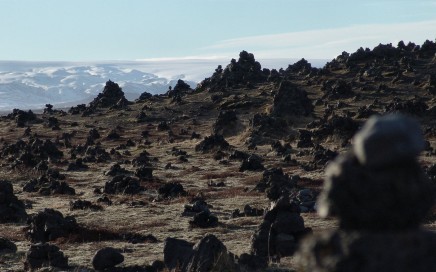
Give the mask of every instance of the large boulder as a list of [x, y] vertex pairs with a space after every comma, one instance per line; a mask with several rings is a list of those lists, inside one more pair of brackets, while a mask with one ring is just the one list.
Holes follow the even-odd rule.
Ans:
[[193, 244], [183, 240], [172, 238], [166, 238], [164, 245], [164, 260], [166, 268], [172, 271], [175, 270], [185, 272], [196, 272], [219, 271], [240, 271], [235, 260], [235, 256], [230, 252], [227, 249], [221, 241], [217, 237], [212, 234], [206, 234], [199, 242], [194, 245]]
[[124, 257], [118, 250], [111, 247], [106, 247], [101, 249], [96, 252], [92, 259], [92, 264], [94, 268], [94, 269], [99, 270], [112, 269], [117, 265], [123, 262], [124, 261]]
[[79, 229], [79, 227], [74, 217], [70, 216], [64, 217], [62, 213], [56, 210], [47, 208], [31, 216], [28, 220], [28, 226], [29, 224], [27, 235], [32, 242], [43, 242], [53, 241], [57, 239], [62, 237], [66, 237]]
[[40, 268], [45, 267], [53, 267], [60, 268], [64, 269], [69, 267], [68, 264], [68, 257], [64, 256], [63, 252], [56, 246], [51, 244], [45, 243], [40, 243], [36, 244], [32, 244], [26, 254], [25, 253], [24, 268], [27, 271], [33, 271]]
[[27, 214], [25, 210], [25, 206], [23, 202], [18, 199], [14, 194], [13, 189], [11, 182], [4, 180], [0, 180], [0, 223], [17, 222], [25, 222], [27, 218]]
[[313, 111], [314, 107], [311, 100], [307, 97], [307, 92], [299, 88], [289, 81], [286, 80], [281, 82], [278, 88], [277, 93], [274, 97], [273, 106], [271, 112], [272, 115], [281, 117], [298, 116], [306, 116], [310, 115]]

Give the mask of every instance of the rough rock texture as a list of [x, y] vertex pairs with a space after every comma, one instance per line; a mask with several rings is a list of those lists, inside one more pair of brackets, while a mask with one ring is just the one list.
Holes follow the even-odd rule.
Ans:
[[124, 95], [124, 93], [117, 83], [115, 83], [109, 80], [110, 81], [107, 81], [102, 93], [99, 93], [98, 95], [89, 105], [90, 108], [104, 108], [120, 106], [124, 106], [125, 105], [127, 101]]
[[195, 150], [198, 152], [208, 152], [216, 150], [224, 150], [229, 148], [230, 147], [229, 143], [225, 140], [223, 136], [218, 134], [214, 134], [204, 138], [200, 143], [196, 145]]
[[101, 249], [96, 252], [92, 259], [92, 264], [94, 268], [94, 269], [99, 270], [109, 269], [113, 268], [124, 261], [124, 257], [118, 250], [111, 247], [106, 247]]
[[4, 253], [13, 253], [17, 251], [17, 246], [11, 241], [6, 238], [2, 237], [0, 237], [0, 256]]
[[321, 216], [338, 216], [340, 230], [335, 231], [311, 238], [304, 244], [296, 257], [302, 271], [360, 271], [364, 272], [375, 271], [434, 271], [436, 266], [436, 258], [431, 249], [436, 246], [436, 233], [420, 231], [419, 226], [435, 203], [435, 186], [431, 184], [418, 162], [417, 157], [423, 148], [424, 141], [418, 124], [406, 117], [399, 115], [394, 116], [372, 117], [355, 137], [355, 147], [348, 153], [337, 157], [327, 168], [324, 189], [318, 201], [318, 211]]
[[299, 206], [290, 202], [289, 197], [285, 195], [275, 202], [270, 210], [265, 214], [263, 222], [259, 225], [257, 230], [252, 237], [251, 254], [263, 261], [265, 267], [269, 259], [273, 257], [278, 258], [286, 256], [292, 256], [297, 249], [300, 240], [306, 235], [311, 233], [311, 229], [305, 227], [303, 218], [299, 214]]
[[36, 179], [33, 179], [25, 183], [23, 187], [23, 191], [28, 192], [37, 192], [42, 195], [62, 194], [69, 195], [75, 195], [75, 189], [71, 187], [64, 181], [60, 181], [54, 178], [43, 176]]
[[240, 51], [238, 62], [234, 59], [232, 59], [230, 64], [223, 70], [220, 64], [211, 77], [207, 78], [201, 82], [197, 88], [197, 90], [205, 90], [211, 92], [215, 92], [224, 91], [229, 88], [250, 86], [252, 84], [266, 81], [268, 75], [264, 74], [262, 70], [259, 62], [255, 61], [254, 55], [245, 51]]
[[104, 193], [111, 194], [137, 194], [145, 190], [145, 188], [144, 187], [140, 185], [140, 181], [138, 179], [128, 176], [121, 175], [117, 175], [109, 181], [106, 182], [104, 188]]
[[217, 119], [213, 125], [213, 132], [214, 134], [227, 135], [231, 134], [235, 129], [237, 118], [236, 112], [234, 110], [230, 110], [228, 111], [220, 111], [220, 112]]
[[13, 192], [13, 187], [11, 182], [4, 180], [0, 180], [0, 223], [17, 222], [22, 222], [26, 221], [27, 217], [27, 212], [26, 214], [24, 203], [15, 196]]
[[27, 271], [33, 271], [40, 268], [45, 267], [68, 268], [68, 257], [64, 256], [63, 252], [56, 246], [46, 243], [37, 243], [39, 244], [34, 244], [30, 246], [29, 250], [25, 253], [24, 268]]
[[347, 232], [337, 231], [335, 232], [325, 233], [313, 239], [307, 240], [302, 246], [298, 255], [299, 271], [310, 272], [314, 271], [321, 272], [347, 272], [351, 271], [358, 272], [368, 272], [391, 271], [401, 272], [416, 271], [422, 272], [429, 271], [435, 271], [436, 265], [436, 257], [434, 253], [434, 247], [436, 244], [436, 236], [433, 232], [421, 231], [381, 232]]
[[300, 89], [294, 85], [289, 81], [282, 81], [279, 86], [276, 94], [274, 98], [273, 107], [271, 111], [272, 115], [281, 117], [292, 116], [307, 116], [313, 112], [314, 107], [311, 101], [307, 96], [306, 91]]
[[166, 267], [170, 270], [177, 269], [177, 271], [188, 272], [226, 271], [240, 271], [235, 261], [235, 257], [232, 253], [227, 251], [227, 249], [218, 238], [212, 234], [207, 234], [195, 245], [180, 239], [168, 238], [165, 240], [164, 247], [164, 262]]
[[45, 209], [32, 216], [28, 219], [28, 226], [29, 224], [27, 235], [32, 242], [44, 242], [53, 241], [61, 237], [66, 237], [75, 231], [79, 228], [76, 221], [74, 217], [70, 216], [64, 217], [62, 213], [53, 209]]
[[394, 164], [413, 159], [424, 149], [424, 139], [419, 124], [414, 120], [404, 116], [398, 115], [388, 115], [384, 117], [373, 117], [368, 120], [365, 125], [354, 137], [354, 153], [361, 164], [373, 167], [381, 167]]
[[262, 178], [256, 186], [255, 189], [261, 192], [266, 192], [267, 196], [270, 200], [276, 200], [286, 193], [288, 196], [291, 191], [296, 185], [299, 178], [298, 176], [289, 176], [288, 174], [284, 174], [282, 168], [272, 168], [264, 171], [262, 177]]

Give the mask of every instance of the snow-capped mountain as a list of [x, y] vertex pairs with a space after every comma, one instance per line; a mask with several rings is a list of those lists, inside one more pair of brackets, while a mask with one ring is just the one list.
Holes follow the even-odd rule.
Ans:
[[[129, 100], [134, 100], [145, 91], [154, 94], [158, 94], [166, 92], [169, 86], [174, 86], [178, 79], [182, 79], [193, 88], [203, 79], [210, 76], [218, 65], [226, 66], [230, 60], [220, 59], [180, 59], [176, 60], [112, 62], [81, 63], [77, 62], [34, 62], [12, 61], [0, 61], [0, 111], [8, 111], [14, 108], [27, 109], [36, 109], [43, 108], [45, 104], [49, 103], [59, 107], [65, 107], [90, 102], [103, 88], [106, 81], [111, 80], [119, 84]], [[284, 67], [293, 62], [288, 59], [276, 59], [274, 60], [261, 60], [262, 65], [267, 64], [266, 68], [277, 68]]]

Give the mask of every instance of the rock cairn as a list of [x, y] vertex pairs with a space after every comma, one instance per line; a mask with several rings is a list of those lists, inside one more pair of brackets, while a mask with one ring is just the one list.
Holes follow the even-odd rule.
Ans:
[[329, 166], [326, 171], [325, 187], [318, 201], [320, 216], [336, 216], [339, 221], [339, 230], [313, 237], [305, 242], [297, 255], [300, 271], [365, 271], [436, 271], [436, 257], [434, 250], [436, 243], [436, 234], [428, 231], [420, 230], [419, 227], [434, 203], [435, 191], [416, 159], [424, 147], [424, 140], [418, 123], [408, 117], [400, 115], [388, 115], [383, 117], [372, 117], [355, 136], [353, 149], [349, 153], [337, 157]]

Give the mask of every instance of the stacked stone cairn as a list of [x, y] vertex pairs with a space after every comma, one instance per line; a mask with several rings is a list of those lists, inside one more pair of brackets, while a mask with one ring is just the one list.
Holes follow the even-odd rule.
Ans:
[[354, 137], [354, 148], [348, 153], [337, 157], [327, 168], [324, 189], [318, 201], [318, 212], [322, 217], [333, 216], [338, 217], [339, 229], [334, 231], [310, 237], [303, 243], [296, 256], [299, 271], [336, 272], [349, 271], [360, 272], [393, 271], [436, 271], [436, 233], [420, 229], [420, 225], [434, 204], [435, 190], [418, 163], [417, 157], [424, 148], [424, 140], [418, 123], [408, 117], [400, 115], [387, 115], [382, 117], [371, 117], [364, 126]]

